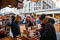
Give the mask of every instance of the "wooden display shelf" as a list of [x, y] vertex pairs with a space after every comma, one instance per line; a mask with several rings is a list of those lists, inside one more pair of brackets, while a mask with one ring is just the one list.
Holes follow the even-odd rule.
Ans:
[[60, 32], [60, 24], [54, 24], [54, 25], [56, 32]]

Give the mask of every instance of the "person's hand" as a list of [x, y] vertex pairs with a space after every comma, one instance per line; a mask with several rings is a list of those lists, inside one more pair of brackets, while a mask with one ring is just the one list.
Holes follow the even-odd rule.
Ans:
[[44, 27], [40, 27], [40, 30], [44, 29], [42, 28]]

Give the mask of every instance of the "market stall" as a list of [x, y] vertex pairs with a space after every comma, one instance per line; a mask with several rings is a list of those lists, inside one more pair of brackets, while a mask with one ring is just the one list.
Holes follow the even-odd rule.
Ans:
[[37, 26], [35, 26], [31, 27], [33, 28], [29, 27], [28, 27], [26, 31], [26, 27], [23, 23], [21, 26], [20, 24], [20, 29], [21, 35], [19, 35], [15, 38], [18, 40], [39, 40], [40, 38], [40, 33], [37, 31], [39, 30]]

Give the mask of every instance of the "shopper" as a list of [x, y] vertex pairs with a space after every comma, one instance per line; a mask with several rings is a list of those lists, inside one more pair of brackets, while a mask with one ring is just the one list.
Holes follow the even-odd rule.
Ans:
[[47, 18], [45, 14], [42, 14], [39, 19], [40, 19], [41, 25], [40, 32], [41, 36], [40, 40], [57, 40], [56, 37], [56, 33], [54, 28], [52, 27], [54, 27], [52, 23], [48, 21], [50, 19], [48, 18]]
[[31, 20], [31, 18], [32, 17], [28, 16], [26, 18], [26, 26], [31, 27], [29, 26], [33, 26], [33, 24]]
[[48, 22], [52, 24], [52, 30], [53, 28], [52, 32], [53, 30], [53, 36], [51, 36], [56, 38], [54, 39], [58, 39], [56, 37], [56, 32], [54, 26], [55, 21], [52, 17], [48, 16], [50, 17], [46, 16], [48, 18]]
[[19, 27], [20, 22], [21, 18], [21, 17], [17, 15], [14, 21], [11, 22], [13, 22], [11, 26], [11, 30], [13, 34], [13, 37], [16, 38], [16, 36], [20, 34]]

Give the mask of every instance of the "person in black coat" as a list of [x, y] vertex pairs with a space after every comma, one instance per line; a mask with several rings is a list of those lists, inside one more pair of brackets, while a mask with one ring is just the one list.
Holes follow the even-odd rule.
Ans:
[[57, 40], [56, 35], [56, 34], [53, 24], [50, 22], [48, 21], [50, 21], [49, 18], [47, 18], [45, 14], [42, 14], [39, 19], [40, 19], [41, 25], [40, 32], [41, 36], [40, 40]]
[[16, 16], [15, 20], [13, 21], [12, 22], [11, 26], [11, 30], [13, 34], [13, 37], [16, 38], [16, 36], [20, 35], [19, 26], [21, 17], [20, 19], [20, 16]]
[[53, 38], [54, 40], [57, 39], [56, 34], [56, 32], [54, 26], [55, 20], [52, 18], [47, 18], [49, 19], [48, 22], [49, 23], [51, 23], [53, 31], [52, 29], [53, 35], [52, 37], [55, 37]]

